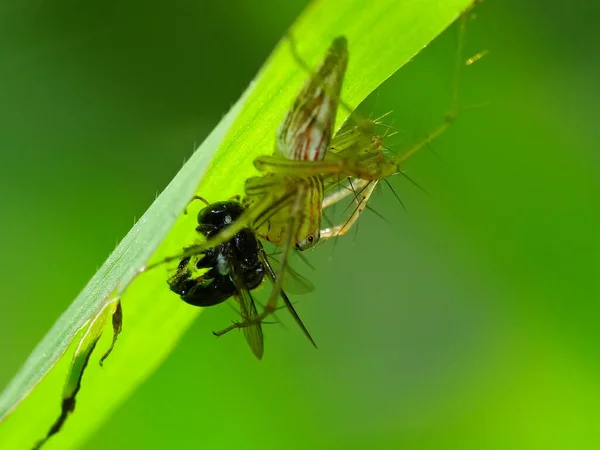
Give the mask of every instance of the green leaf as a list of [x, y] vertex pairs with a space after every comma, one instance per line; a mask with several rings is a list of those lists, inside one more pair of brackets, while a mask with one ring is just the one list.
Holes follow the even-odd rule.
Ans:
[[[169, 354], [183, 333], [201, 310], [180, 302], [166, 287], [167, 268], [159, 268], [134, 279], [135, 271], [154, 255], [174, 254], [195, 238], [194, 215], [180, 215], [184, 207], [195, 191], [213, 202], [242, 192], [243, 181], [255, 173], [252, 162], [256, 156], [273, 152], [276, 128], [307, 75], [291, 56], [287, 41], [282, 40], [267, 63], [241, 98], [147, 211], [33, 352], [0, 398], [0, 449], [27, 448], [43, 436], [59, 414], [61, 388], [81, 331], [98, 312], [115, 290], [123, 293], [123, 334], [114, 351], [102, 369], [98, 367], [96, 355], [92, 357], [82, 383], [75, 412], [67, 422], [65, 429], [47, 444], [47, 448], [69, 448], [80, 444]], [[300, 55], [314, 67], [334, 37], [344, 35], [349, 39], [350, 60], [342, 92], [345, 102], [354, 107], [452, 23], [473, 0], [378, 0], [367, 3], [360, 0], [316, 1], [300, 17], [291, 30]], [[96, 346], [103, 352], [109, 345], [110, 333], [106, 333]], [[338, 127], [349, 113], [341, 108], [336, 121]]]

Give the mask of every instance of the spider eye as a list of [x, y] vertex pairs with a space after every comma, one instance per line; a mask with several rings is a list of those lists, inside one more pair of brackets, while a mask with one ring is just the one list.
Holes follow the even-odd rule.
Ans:
[[307, 239], [308, 243], [313, 243], [314, 239], [314, 238], [311, 234]]

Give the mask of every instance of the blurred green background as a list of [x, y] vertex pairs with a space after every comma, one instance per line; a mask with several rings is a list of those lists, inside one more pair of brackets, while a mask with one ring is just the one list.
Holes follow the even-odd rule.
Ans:
[[[408, 163], [409, 175], [426, 189], [428, 196], [400, 177], [390, 181], [408, 208], [407, 214], [387, 188], [371, 203], [390, 223], [365, 213], [356, 236], [322, 246], [308, 255], [317, 272], [298, 266], [318, 287], [315, 293], [300, 297], [299, 311], [321, 348], [315, 352], [295, 327], [268, 326], [265, 361], [257, 363], [239, 335], [216, 340], [211, 334], [233, 316], [226, 306], [204, 312], [165, 363], [86, 444], [85, 449], [167, 448], [318, 449], [450, 449], [594, 449], [600, 446], [598, 330], [600, 159], [593, 144], [598, 141], [600, 59], [595, 31], [600, 4], [554, 0], [543, 2], [486, 2], [468, 28], [468, 54], [489, 48], [490, 55], [464, 71], [462, 104], [490, 104], [469, 110], [433, 147]], [[247, 86], [275, 44], [307, 1], [169, 2], [41, 1], [0, 5], [0, 172], [2, 215], [2, 299], [0, 303], [1, 385], [7, 384], [25, 358], [141, 214]], [[362, 111], [378, 115], [393, 109], [394, 126], [402, 131], [388, 143], [396, 152], [440, 120], [448, 103], [456, 37], [452, 30], [433, 43], [368, 99]]]

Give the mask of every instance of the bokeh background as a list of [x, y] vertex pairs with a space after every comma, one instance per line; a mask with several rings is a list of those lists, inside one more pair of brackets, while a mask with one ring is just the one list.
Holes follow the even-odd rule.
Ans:
[[[387, 220], [365, 213], [357, 234], [319, 248], [308, 255], [316, 270], [297, 267], [318, 286], [315, 293], [300, 297], [299, 311], [321, 348], [316, 352], [294, 327], [268, 326], [266, 359], [258, 364], [238, 335], [216, 340], [210, 334], [233, 316], [226, 306], [203, 313], [164, 364], [87, 442], [84, 449], [174, 448], [303, 449], [440, 449], [591, 449], [600, 447], [598, 300], [600, 296], [600, 159], [597, 153], [600, 63], [595, 29], [600, 7], [591, 1], [486, 2], [468, 29], [468, 52], [490, 49], [490, 55], [464, 72], [462, 104], [474, 105], [446, 135], [408, 165], [409, 174], [427, 191], [427, 195], [400, 177], [390, 181], [406, 206], [407, 213], [387, 188], [371, 204]], [[25, 358], [129, 229], [241, 93], [306, 1], [171, 2], [39, 1], [0, 4], [0, 186], [1, 218], [0, 385], [6, 385]], [[378, 114], [393, 110], [394, 126], [401, 132], [388, 143], [396, 152], [440, 120], [448, 104], [455, 39], [452, 31], [439, 38], [367, 100], [362, 111]]]

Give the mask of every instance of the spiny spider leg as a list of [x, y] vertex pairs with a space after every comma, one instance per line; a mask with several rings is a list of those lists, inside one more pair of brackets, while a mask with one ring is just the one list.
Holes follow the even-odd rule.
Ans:
[[364, 210], [368, 206], [368, 202], [377, 184], [377, 181], [369, 181], [358, 195], [361, 200], [355, 199], [358, 203], [349, 218], [344, 222], [332, 227], [325, 228], [320, 230], [320, 235], [321, 239], [327, 239], [344, 235], [350, 230]]
[[244, 213], [236, 220], [217, 234], [203, 242], [189, 247], [177, 254], [166, 257], [154, 263], [143, 266], [138, 269], [138, 275], [142, 273], [153, 269], [166, 263], [192, 256], [201, 254], [212, 248], [214, 248], [229, 241], [244, 228], [254, 228], [253, 224], [258, 220], [267, 220], [270, 216], [271, 203], [268, 197], [265, 197], [256, 202], [251, 209], [246, 209]]
[[[292, 316], [305, 335], [309, 340], [316, 349], [317, 346], [314, 340], [298, 314], [293, 306], [292, 302], [290, 301], [282, 287], [280, 294], [283, 300], [285, 305]], [[266, 255], [263, 251], [260, 257], [267, 271], [268, 276], [275, 285], [276, 282], [276, 275]], [[266, 305], [265, 307], [262, 309], [266, 309]]]
[[[420, 150], [427, 146], [449, 128], [457, 118], [460, 110], [459, 105], [459, 87], [466, 30], [467, 12], [459, 20], [457, 51], [457, 55], [455, 60], [453, 90], [452, 95], [452, 103], [445, 116], [445, 120], [430, 132], [394, 159], [394, 173], [400, 172], [400, 167]], [[378, 182], [387, 176], [372, 180], [350, 173], [360, 179], [350, 181], [360, 187], [366, 186], [360, 196], [357, 207], [346, 222], [336, 226], [322, 229], [320, 235], [322, 239], [340, 236], [347, 233], [365, 208]], [[341, 189], [325, 197], [323, 201], [323, 210], [352, 194], [351, 190]], [[326, 166], [328, 168], [333, 170], [333, 166]], [[390, 164], [385, 162], [384, 166]]]

